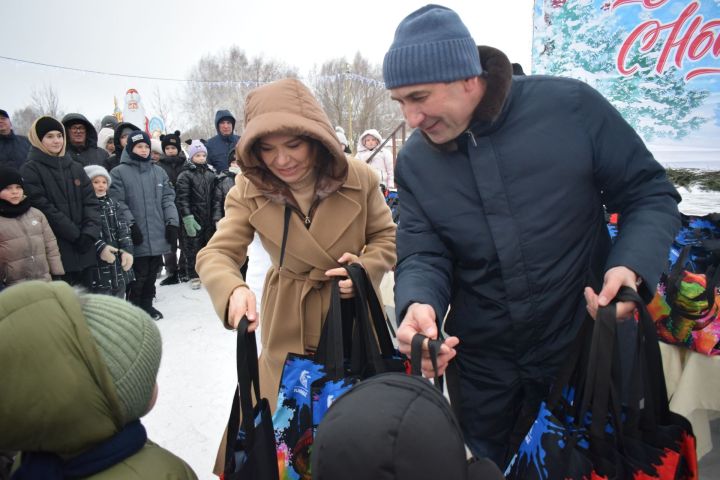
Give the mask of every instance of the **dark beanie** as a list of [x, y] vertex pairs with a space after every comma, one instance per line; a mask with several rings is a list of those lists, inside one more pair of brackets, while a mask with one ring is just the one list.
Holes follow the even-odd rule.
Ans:
[[162, 150], [164, 154], [166, 146], [172, 146], [176, 147], [179, 153], [181, 150], [180, 143], [181, 145], [180, 132], [181, 131], [177, 130], [173, 133], [167, 134], [160, 136]]
[[412, 13], [400, 22], [396, 30], [394, 40], [384, 58], [383, 67], [383, 75], [386, 88], [391, 89], [404, 86], [428, 83], [450, 82], [481, 75], [483, 71], [476, 44], [460, 17], [453, 10], [437, 5], [427, 5]]
[[47, 133], [51, 131], [58, 131], [62, 133], [64, 132], [63, 125], [57, 120], [49, 116], [45, 116], [38, 119], [35, 125], [35, 129], [38, 139], [42, 140]]
[[443, 479], [464, 480], [468, 477], [465, 447], [460, 427], [446, 399], [427, 379], [396, 373], [376, 375], [358, 384], [333, 403], [318, 427], [312, 449], [311, 468], [314, 480], [356, 480], [390, 478], [401, 480]]
[[133, 149], [137, 144], [142, 143], [146, 143], [151, 148], [151, 143], [150, 138], [147, 133], [140, 130], [134, 130], [128, 134], [127, 140], [126, 149], [128, 153], [132, 153]]
[[10, 166], [0, 165], [0, 191], [8, 186], [16, 184], [23, 187], [23, 180], [21, 175], [18, 170]]

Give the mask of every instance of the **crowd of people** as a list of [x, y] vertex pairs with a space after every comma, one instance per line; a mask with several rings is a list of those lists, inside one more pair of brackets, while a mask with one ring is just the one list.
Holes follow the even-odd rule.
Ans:
[[[88, 291], [126, 298], [158, 320], [163, 314], [152, 306], [157, 276], [164, 264], [167, 274], [161, 286], [190, 281], [191, 288], [201, 288], [195, 266], [195, 256], [213, 234], [216, 222], [223, 216], [224, 199], [229, 190], [228, 181], [239, 171], [233, 157], [238, 136], [234, 134], [235, 119], [228, 110], [217, 111], [217, 135], [209, 140], [192, 140], [183, 151], [179, 130], [153, 139], [131, 123], [119, 122], [111, 114], [102, 119], [100, 134], [84, 115], [70, 112], [60, 120], [47, 116], [39, 117], [30, 128], [28, 138], [14, 133], [8, 113], [0, 109], [0, 180], [3, 190], [2, 221], [8, 225], [1, 235], [3, 254], [0, 258], [0, 290], [23, 280], [54, 279], [85, 287]], [[41, 249], [37, 240], [42, 240], [45, 246]], [[5, 219], [20, 217], [18, 221]]]
[[[384, 83], [413, 131], [394, 165], [377, 130], [364, 131], [357, 144], [358, 158], [349, 158], [343, 129], [334, 128], [313, 93], [297, 79], [283, 79], [254, 89], [246, 96], [244, 134], [235, 136], [235, 119], [227, 109], [216, 113], [217, 135], [207, 141], [192, 139], [183, 152], [179, 131], [160, 136], [160, 155], [152, 158], [153, 140], [133, 124], [104, 122], [99, 135], [81, 114], [36, 119], [26, 140], [12, 133], [7, 113], [0, 110], [0, 242], [4, 291], [0, 295], [0, 384], [23, 396], [36, 370], [67, 350], [88, 361], [71, 363], [65, 372], [46, 371], [46, 377], [80, 377], [98, 427], [46, 444], [32, 434], [54, 418], [37, 405], [33, 421], [14, 423], [21, 400], [0, 411], [1, 450], [22, 451], [17, 478], [51, 469], [96, 468], [167, 469], [182, 478], [195, 478], [185, 463], [146, 441], [139, 419], [152, 406], [160, 345], [154, 320], [163, 317], [152, 305], [158, 273], [164, 263], [168, 275], [160, 286], [189, 280], [194, 288], [204, 284], [223, 326], [233, 330], [245, 316], [252, 331], [261, 326], [260, 391], [274, 409], [283, 361], [288, 353], [314, 354], [336, 280], [343, 300], [357, 293], [342, 265], [360, 262], [377, 289], [383, 276], [395, 267], [395, 298], [399, 351], [409, 356], [415, 333], [443, 340], [436, 364], [441, 374], [452, 360], [459, 374], [459, 397], [454, 399], [463, 441], [473, 454], [503, 469], [513, 452], [518, 418], [539, 408], [583, 320], [613, 299], [621, 286], [632, 288], [649, 301], [666, 262], [667, 252], [679, 224], [678, 194], [638, 135], [602, 96], [582, 82], [562, 78], [514, 75], [513, 65], [499, 49], [477, 45], [459, 16], [448, 8], [429, 4], [401, 20], [383, 63]], [[395, 460], [343, 459], [359, 441], [353, 432], [387, 428], [388, 422], [358, 423], [331, 410], [317, 431], [323, 447], [312, 454], [322, 478], [340, 478], [351, 460], [358, 466], [345, 478], [373, 478]], [[245, 278], [248, 246], [256, 234], [271, 259], [260, 306]], [[379, 189], [381, 183], [397, 189], [403, 212], [397, 226]], [[624, 226], [612, 244], [605, 225], [604, 208], [620, 213]], [[403, 437], [405, 456], [421, 455], [420, 440], [442, 444], [443, 439]], [[391, 437], [375, 430], [362, 438], [377, 438], [373, 451], [390, 448]], [[52, 279], [86, 287], [92, 293], [79, 297], [63, 284], [26, 281]], [[448, 457], [434, 459], [443, 472], [442, 462], [465, 462], [460, 448]], [[53, 344], [31, 362], [33, 342]], [[424, 349], [423, 374], [433, 377], [434, 367]], [[427, 478], [416, 468], [392, 478]], [[109, 459], [102, 447], [108, 443], [124, 453]], [[618, 304], [618, 319], [632, 314], [632, 305]], [[105, 302], [124, 305], [111, 320]], [[40, 319], [52, 319], [49, 331], [36, 327]], [[62, 331], [63, 342], [51, 343], [47, 336]], [[60, 415], [64, 404], [53, 401], [53, 414]], [[371, 408], [372, 402], [357, 401], [354, 409]], [[391, 409], [379, 409], [370, 415], [392, 415]], [[136, 373], [138, 357], [149, 365]], [[42, 394], [65, 398], [51, 389]], [[119, 340], [129, 346], [116, 353]]]

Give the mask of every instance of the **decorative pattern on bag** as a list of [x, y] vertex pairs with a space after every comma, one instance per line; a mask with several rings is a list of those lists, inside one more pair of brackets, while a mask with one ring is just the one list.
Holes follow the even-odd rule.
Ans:
[[355, 382], [347, 377], [336, 381], [328, 380], [323, 367], [308, 356], [289, 354], [285, 363], [279, 391], [276, 411], [273, 416], [280, 480], [310, 479], [310, 449], [317, 426], [327, 410], [334, 401], [351, 388]]
[[578, 480], [623, 479], [698, 480], [695, 440], [690, 423], [683, 417], [669, 411], [661, 357], [654, 325], [638, 294], [625, 286], [618, 294], [617, 301], [631, 301], [637, 305], [637, 334], [632, 355], [630, 381], [623, 392], [622, 367], [618, 338], [626, 329], [617, 329], [615, 304], [599, 309], [596, 320], [587, 319], [574, 343], [547, 400], [541, 404], [532, 424], [505, 471], [506, 479], [543, 480], [563, 479]]
[[[656, 326], [659, 339], [666, 343], [678, 345], [706, 355], [720, 355], [720, 290], [718, 286], [718, 277], [720, 273], [720, 214], [714, 213], [703, 216], [681, 215], [682, 225], [671, 246], [668, 257], [668, 273], [662, 276], [654, 297], [647, 308]], [[608, 216], [608, 229], [613, 240], [617, 235], [619, 215], [613, 214]]]
[[656, 323], [659, 338], [666, 343], [677, 344], [706, 355], [720, 355], [720, 294], [715, 287], [711, 300], [704, 295], [707, 289], [707, 278], [705, 274], [697, 274], [684, 270], [682, 274], [677, 295], [672, 302], [672, 306], [668, 304], [665, 284], [661, 282], [652, 301], [648, 306], [648, 310]]

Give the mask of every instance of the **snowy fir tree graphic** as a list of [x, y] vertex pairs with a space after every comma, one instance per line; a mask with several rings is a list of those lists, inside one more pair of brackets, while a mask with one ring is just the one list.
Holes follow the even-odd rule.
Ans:
[[631, 76], [620, 75], [616, 66], [618, 52], [624, 40], [630, 32], [618, 19], [617, 11], [612, 11], [610, 2], [591, 0], [544, 0], [536, 2], [535, 31], [533, 50], [533, 73], [566, 76], [582, 80], [599, 90], [621, 113], [646, 141], [658, 138], [681, 139], [712, 119], [698, 114], [698, 109], [710, 95], [710, 91], [694, 88], [685, 81], [683, 74], [675, 66], [668, 63], [659, 75], [654, 69], [662, 49], [662, 42], [657, 42], [648, 52], [641, 52], [639, 42], [633, 45], [625, 58], [625, 64], [638, 67]]

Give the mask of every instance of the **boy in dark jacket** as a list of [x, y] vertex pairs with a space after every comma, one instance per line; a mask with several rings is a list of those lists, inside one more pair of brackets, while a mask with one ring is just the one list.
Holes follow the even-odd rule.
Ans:
[[[213, 223], [216, 227], [220, 219], [224, 217], [225, 213], [224, 205], [226, 196], [230, 190], [235, 184], [235, 177], [241, 171], [236, 158], [235, 150], [233, 148], [228, 155], [228, 169], [220, 174], [217, 179], [213, 197], [213, 205], [212, 209]], [[245, 279], [248, 267], [249, 256], [240, 270], [243, 277]]]
[[106, 294], [125, 299], [128, 285], [135, 279], [132, 267], [134, 258], [132, 254], [133, 248], [128, 225], [119, 215], [117, 202], [111, 199], [107, 194], [111, 181], [110, 176], [106, 169], [98, 165], [89, 165], [84, 168], [91, 181], [100, 205], [101, 221], [101, 235], [95, 246], [98, 259], [98, 266], [93, 272], [91, 292]]
[[162, 255], [170, 252], [170, 246], [177, 242], [179, 220], [175, 203], [175, 193], [169, 184], [167, 175], [163, 169], [150, 161], [150, 139], [146, 133], [136, 130], [129, 134], [127, 144], [122, 153], [120, 165], [111, 172], [112, 182], [110, 188], [112, 198], [118, 202], [121, 216], [130, 226], [131, 239], [134, 246], [134, 272], [137, 280], [131, 284], [128, 294], [128, 300], [144, 309], [156, 320], [163, 318], [163, 314], [152, 306], [155, 293], [155, 282], [162, 263]]
[[[163, 153], [158, 163], [159, 166], [164, 169], [168, 176], [170, 185], [174, 190], [178, 175], [183, 169], [186, 159], [184, 154], [181, 148], [180, 131], [177, 130], [173, 133], [160, 136]], [[178, 268], [178, 264], [177, 253], [178, 247], [177, 243], [171, 246], [171, 252], [163, 255], [163, 261], [167, 275], [167, 277], [160, 282], [161, 286], [171, 285], [179, 283], [181, 280], [179, 273], [183, 271], [185, 262], [184, 254], [181, 251], [179, 263], [181, 268]], [[180, 231], [180, 238], [182, 238], [182, 231]], [[187, 278], [183, 278], [182, 281], [187, 281]], [[176, 208], [177, 206], [177, 195], [176, 197]]]
[[185, 168], [178, 177], [176, 188], [178, 210], [183, 222], [185, 233], [183, 250], [185, 254], [187, 274], [191, 282], [191, 288], [199, 290], [201, 283], [195, 268], [195, 261], [198, 251], [206, 245], [215, 230], [213, 219], [212, 204], [216, 178], [215, 174], [207, 164], [207, 150], [203, 140], [193, 140], [190, 144], [188, 154], [190, 161], [185, 163]]

